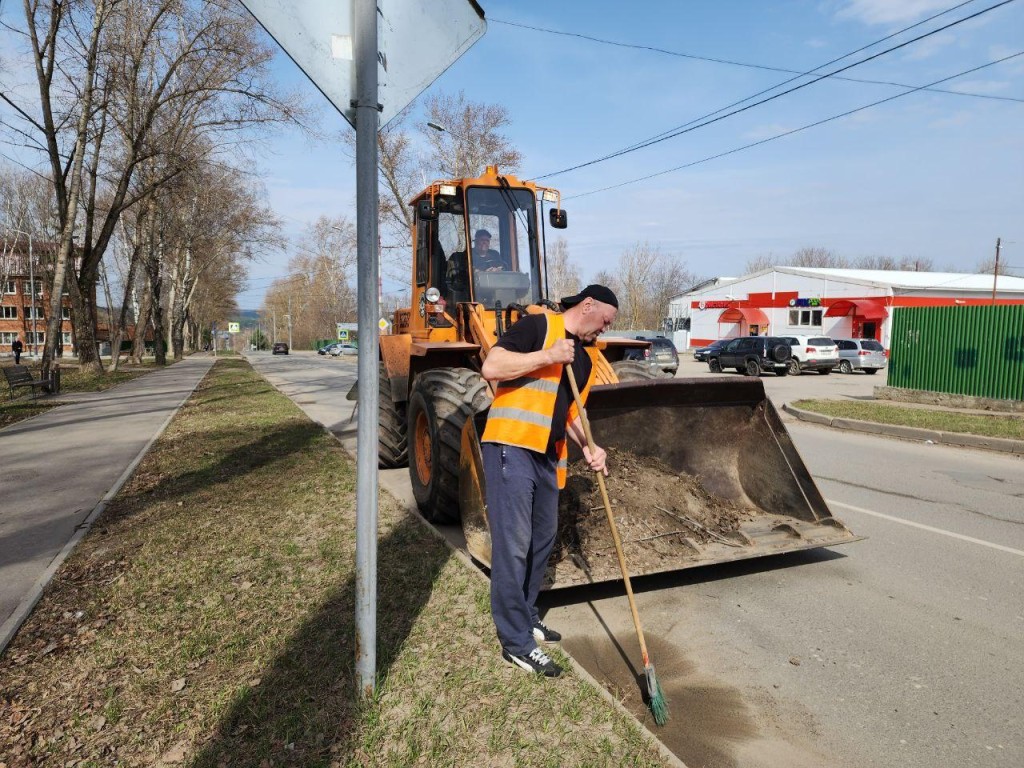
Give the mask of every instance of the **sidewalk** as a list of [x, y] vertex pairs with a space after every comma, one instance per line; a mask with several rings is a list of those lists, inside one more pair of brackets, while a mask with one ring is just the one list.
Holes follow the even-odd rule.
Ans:
[[214, 357], [195, 356], [103, 392], [70, 394], [59, 399], [68, 404], [0, 430], [0, 649], [1, 653], [34, 606], [50, 577], [130, 474], [146, 451], [212, 366]]

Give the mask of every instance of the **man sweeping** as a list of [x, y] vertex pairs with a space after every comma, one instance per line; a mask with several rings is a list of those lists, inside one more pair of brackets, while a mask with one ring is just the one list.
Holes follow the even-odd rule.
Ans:
[[482, 376], [499, 384], [481, 441], [485, 476], [487, 510], [492, 543], [491, 584], [492, 614], [504, 659], [525, 670], [556, 678], [564, 671], [538, 646], [538, 642], [559, 642], [561, 635], [541, 622], [536, 603], [557, 532], [558, 495], [566, 480], [567, 436], [580, 446], [591, 469], [607, 474], [605, 450], [596, 445], [589, 449], [565, 371], [571, 364], [577, 382], [586, 382], [580, 394], [585, 402], [594, 379], [593, 362], [583, 347], [609, 328], [619, 309], [614, 292], [602, 285], [590, 285], [578, 294], [561, 300], [565, 313], [529, 315], [516, 322], [493, 346], [482, 365]]

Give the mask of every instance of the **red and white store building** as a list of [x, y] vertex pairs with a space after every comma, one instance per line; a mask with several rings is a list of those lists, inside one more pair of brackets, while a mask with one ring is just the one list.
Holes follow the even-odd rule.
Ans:
[[994, 287], [997, 304], [1024, 304], [1024, 278], [978, 274], [791, 267], [774, 267], [740, 278], [715, 278], [671, 300], [668, 313], [674, 331], [673, 340], [678, 349], [707, 344], [717, 339], [751, 335], [822, 335], [834, 338], [876, 338], [888, 350], [893, 316], [903, 307], [970, 305], [992, 305]]

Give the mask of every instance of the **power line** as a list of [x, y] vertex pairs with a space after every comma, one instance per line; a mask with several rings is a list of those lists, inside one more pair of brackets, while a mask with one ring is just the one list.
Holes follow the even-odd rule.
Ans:
[[694, 166], [776, 140], [856, 113], [906, 96], [917, 91], [961, 77], [1024, 55], [1024, 50], [999, 59], [935, 81], [912, 91], [903, 92], [839, 114], [739, 147], [665, 170], [612, 185], [565, 197], [564, 201], [574, 199], [636, 183]]
[[[560, 36], [579, 38], [590, 42], [624, 48], [642, 50], [687, 59], [753, 69], [805, 76], [811, 73], [776, 66], [766, 65], [687, 53], [646, 45], [629, 43], [601, 38], [580, 33], [569, 32], [504, 20], [490, 17], [489, 22]], [[1020, 102], [1024, 102], [1021, 98], [935, 88], [927, 88], [923, 90], [952, 95], [975, 98]], [[883, 85], [909, 89], [915, 86], [891, 81], [846, 77], [837, 75], [833, 79], [862, 84]], [[945, 14], [961, 6], [956, 6], [937, 15]], [[917, 23], [921, 24], [936, 17], [936, 15]]]
[[[713, 118], [718, 113], [782, 86], [797, 78], [791, 79], [689, 122], [651, 138], [604, 156], [557, 171], [534, 177], [535, 181], [566, 173], [612, 159], [707, 126], [807, 87], [839, 73], [873, 60], [1013, 2], [1015, 0], [1002, 0], [1001, 2], [867, 57], [773, 95]], [[863, 50], [881, 41], [870, 44], [820, 66], [826, 66]], [[928, 87], [933, 84], [918, 86], [897, 96], [913, 93]], [[917, 25], [913, 25], [893, 34], [899, 34]], [[884, 40], [894, 36], [889, 34]], [[966, 4], [961, 3], [953, 9]]]

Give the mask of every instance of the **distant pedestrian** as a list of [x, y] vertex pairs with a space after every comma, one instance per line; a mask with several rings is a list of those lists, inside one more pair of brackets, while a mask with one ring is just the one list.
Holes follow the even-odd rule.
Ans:
[[12, 349], [16, 366], [17, 365], [20, 364], [20, 358], [23, 351], [23, 344], [20, 338], [16, 337], [12, 343]]

